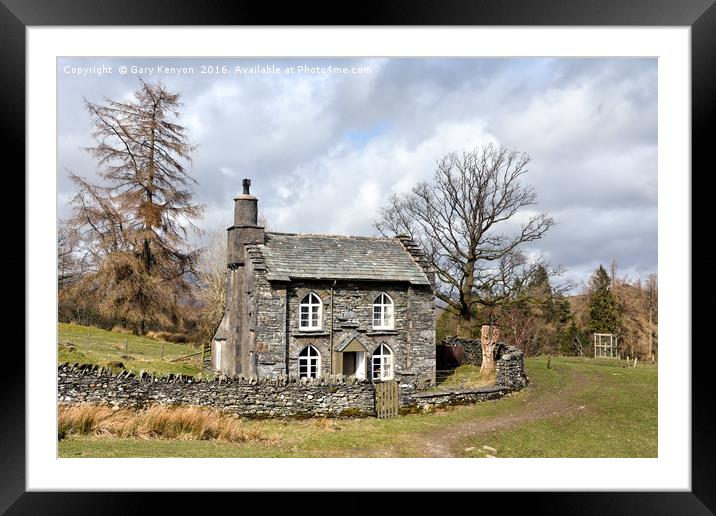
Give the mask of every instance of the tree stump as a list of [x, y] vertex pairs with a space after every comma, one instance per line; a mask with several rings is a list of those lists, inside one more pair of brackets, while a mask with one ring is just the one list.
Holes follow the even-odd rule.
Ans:
[[495, 371], [494, 348], [499, 338], [500, 332], [496, 326], [488, 325], [483, 325], [481, 328], [481, 335], [482, 361], [480, 373], [482, 379], [490, 378], [495, 376]]

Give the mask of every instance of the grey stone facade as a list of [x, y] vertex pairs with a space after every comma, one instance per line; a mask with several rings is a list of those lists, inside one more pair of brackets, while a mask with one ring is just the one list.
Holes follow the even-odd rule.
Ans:
[[[343, 374], [351, 370], [359, 379], [371, 377], [372, 353], [383, 344], [392, 352], [392, 376], [403, 384], [435, 385], [435, 329], [434, 274], [415, 244], [408, 237], [380, 238], [295, 234], [267, 232], [257, 224], [257, 199], [250, 194], [246, 183], [244, 193], [236, 198], [234, 225], [228, 229], [227, 290], [225, 322], [226, 333], [215, 338], [212, 350], [212, 363], [219, 365], [215, 369], [230, 377], [262, 378], [299, 377], [299, 354], [308, 346], [313, 346], [320, 355], [320, 376]], [[299, 303], [311, 291], [321, 300], [320, 328], [308, 330], [299, 327]], [[373, 329], [373, 303], [381, 293], [387, 294], [393, 302], [393, 325], [388, 329]]]

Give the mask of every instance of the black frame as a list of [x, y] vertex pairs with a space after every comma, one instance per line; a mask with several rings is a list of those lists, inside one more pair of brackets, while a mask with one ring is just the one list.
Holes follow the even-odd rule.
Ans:
[[[324, 8], [321, 4], [289, 2], [277, 9], [266, 3], [246, 1], [162, 0], [0, 0], [0, 48], [4, 55], [0, 69], [0, 131], [4, 148], [20, 156], [17, 170], [24, 169], [25, 119], [25, 27], [30, 26], [65, 25], [392, 25], [541, 25], [690, 26], [692, 39], [692, 170], [699, 168], [702, 175], [713, 170], [707, 129], [713, 120], [716, 85], [716, 7], [713, 0], [531, 0], [444, 0], [361, 2], [349, 11], [351, 4], [334, 3]], [[476, 493], [470, 497], [484, 509], [486, 501], [506, 500], [510, 508], [523, 503], [530, 512], [557, 514], [712, 514], [716, 505], [716, 426], [710, 417], [710, 392], [708, 380], [712, 376], [713, 344], [707, 340], [691, 350], [699, 355], [692, 363], [692, 492]], [[2, 372], [0, 394], [2, 421], [0, 428], [0, 510], [13, 514], [128, 514], [147, 511], [147, 503], [160, 497], [163, 510], [188, 508], [189, 496], [183, 493], [145, 494], [118, 492], [101, 493], [25, 492], [25, 354], [13, 352], [14, 367]], [[227, 495], [213, 493], [211, 502], [218, 510], [227, 500]], [[294, 493], [285, 508], [295, 510], [297, 499], [311, 493]], [[430, 496], [440, 503], [457, 503], [449, 494]], [[709, 305], [693, 303], [695, 314], [705, 316]], [[692, 253], [692, 268], [699, 271], [699, 256]], [[271, 513], [281, 510], [271, 496]], [[415, 500], [421, 503], [424, 497], [414, 493]], [[692, 223], [698, 228], [699, 219], [692, 216]], [[359, 510], [356, 503], [350, 512]]]

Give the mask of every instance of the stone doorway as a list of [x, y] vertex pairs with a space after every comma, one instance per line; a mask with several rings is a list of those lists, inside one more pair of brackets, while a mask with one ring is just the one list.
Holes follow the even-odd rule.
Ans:
[[342, 374], [345, 376], [352, 376], [358, 379], [366, 379], [366, 365], [365, 352], [352, 351], [342, 352]]

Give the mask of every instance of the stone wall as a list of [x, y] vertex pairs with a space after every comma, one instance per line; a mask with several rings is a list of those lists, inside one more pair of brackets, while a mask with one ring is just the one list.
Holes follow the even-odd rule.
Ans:
[[173, 375], [158, 379], [147, 374], [136, 375], [123, 371], [114, 374], [109, 370], [90, 365], [74, 365], [64, 364], [58, 367], [58, 402], [67, 404], [86, 403], [110, 405], [119, 407], [140, 408], [153, 404], [205, 406], [231, 412], [250, 418], [291, 417], [296, 418], [318, 416], [334, 417], [349, 416], [366, 416], [374, 414], [374, 388], [370, 382], [329, 381], [317, 380], [309, 382], [264, 379], [256, 380], [236, 379], [221, 377], [211, 381]]
[[514, 346], [504, 345], [499, 347], [498, 354], [499, 357], [496, 361], [496, 384], [506, 386], [512, 389], [520, 389], [528, 385], [529, 379], [524, 368], [524, 353]]
[[417, 391], [401, 394], [401, 408], [415, 408], [424, 410], [427, 408], [435, 408], [443, 406], [462, 405], [470, 404], [500, 398], [514, 390], [505, 386], [497, 385], [495, 386], [489, 386], [472, 389], [456, 389], [441, 391]]
[[481, 365], [482, 361], [482, 349], [479, 339], [465, 339], [454, 336], [446, 338], [445, 344], [449, 346], [461, 346], [463, 350], [463, 358], [462, 363], [464, 364]]
[[[132, 408], [140, 408], [155, 404], [207, 406], [250, 418], [361, 417], [375, 416], [375, 388], [371, 382], [333, 376], [307, 381], [284, 377], [252, 379], [220, 377], [212, 380], [175, 375], [159, 378], [146, 373], [138, 375], [123, 370], [115, 371], [95, 365], [61, 364], [58, 369], [58, 402], [64, 404], [90, 403]], [[527, 386], [528, 379], [524, 371], [521, 351], [506, 345], [496, 363], [498, 385], [473, 389], [423, 390], [416, 388], [416, 383], [401, 383], [400, 388], [401, 411], [423, 410], [442, 406], [469, 404], [498, 398]]]
[[[495, 347], [496, 361], [495, 359], [496, 371], [496, 384], [509, 387], [515, 389], [520, 389], [524, 387], [528, 384], [529, 380], [524, 368], [524, 355], [522, 351], [514, 346], [509, 345], [503, 342], [499, 342]], [[482, 349], [479, 339], [465, 339], [453, 336], [447, 338], [445, 344], [453, 346], [462, 346], [463, 350], [463, 364], [482, 365]]]

